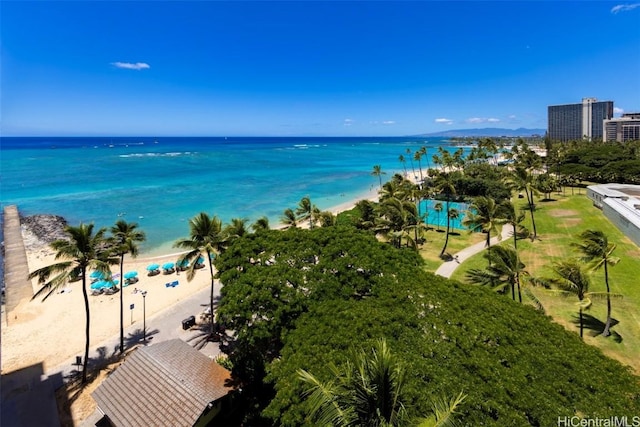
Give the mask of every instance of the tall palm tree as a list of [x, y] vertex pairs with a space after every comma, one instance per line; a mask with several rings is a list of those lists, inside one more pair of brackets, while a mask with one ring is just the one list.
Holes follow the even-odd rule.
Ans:
[[516, 166], [513, 171], [513, 172], [506, 180], [507, 185], [517, 191], [521, 191], [525, 192], [532, 222], [533, 232], [530, 237], [533, 242], [537, 237], [537, 232], [534, 213], [535, 209], [534, 198], [534, 192], [538, 192], [533, 184], [533, 175], [525, 168], [521, 166]]
[[90, 313], [86, 279], [88, 271], [91, 268], [110, 276], [111, 272], [108, 265], [116, 265], [119, 259], [112, 257], [105, 236], [106, 228], [102, 228], [93, 233], [94, 225], [81, 223], [78, 227], [68, 226], [64, 229], [69, 239], [60, 239], [51, 243], [51, 247], [56, 253], [54, 258], [60, 262], [35, 270], [28, 275], [29, 279], [37, 278], [41, 287], [34, 295], [32, 299], [44, 294], [43, 301], [58, 289], [72, 279], [81, 277], [85, 312], [85, 348], [82, 375], [82, 384], [86, 383], [90, 341]]
[[225, 226], [223, 230], [223, 238], [225, 246], [229, 246], [233, 241], [249, 233], [246, 226], [248, 219], [244, 218], [232, 218], [230, 223]]
[[605, 281], [607, 296], [607, 320], [602, 334], [606, 337], [610, 335], [611, 317], [611, 308], [610, 289], [608, 273], [608, 266], [614, 266], [621, 260], [617, 257], [613, 257], [613, 253], [616, 248], [615, 244], [609, 242], [607, 237], [602, 231], [596, 230], [586, 230], [580, 234], [581, 242], [572, 244], [579, 249], [582, 254], [582, 260], [590, 263], [593, 270], [604, 268]]
[[422, 154], [419, 150], [414, 153], [414, 160], [416, 160], [418, 162], [420, 175], [420, 181], [422, 182], [424, 178], [423, 177], [421, 165], [421, 162]]
[[314, 210], [319, 212], [317, 208], [311, 202], [310, 198], [308, 196], [304, 196], [300, 201], [296, 209], [295, 214], [298, 215], [298, 220], [303, 221], [308, 220], [310, 229], [312, 229], [314, 225]]
[[404, 171], [404, 175], [406, 178], [407, 174], [406, 164], [406, 160], [404, 156], [404, 155], [399, 155], [399, 161], [402, 163]]
[[441, 213], [443, 209], [443, 205], [442, 202], [436, 202], [434, 206], [434, 210], [436, 211], [437, 215], [437, 221], [438, 231], [440, 231], [440, 222], [439, 224], [440, 217], [440, 213]]
[[516, 301], [516, 288], [518, 292], [519, 302], [522, 302], [521, 282], [520, 277], [528, 274], [525, 269], [525, 265], [520, 261], [516, 251], [504, 246], [494, 246], [492, 255], [484, 254], [485, 259], [491, 257], [493, 261], [485, 270], [475, 269], [470, 270], [467, 274], [467, 279], [473, 283], [486, 286], [490, 286], [497, 291], [504, 292], [507, 288], [511, 289], [512, 300]]
[[187, 270], [187, 280], [190, 281], [195, 277], [197, 261], [200, 257], [205, 258], [208, 262], [210, 273], [211, 282], [210, 299], [210, 325], [211, 329], [210, 333], [214, 334], [214, 282], [213, 257], [224, 249], [224, 239], [221, 220], [215, 215], [211, 217], [207, 214], [202, 212], [189, 220], [189, 237], [180, 239], [174, 243], [174, 247], [187, 250], [187, 252], [179, 257], [178, 264], [180, 265], [186, 261], [189, 261], [189, 266]]
[[498, 231], [498, 225], [503, 225], [506, 221], [502, 216], [498, 205], [493, 198], [483, 196], [479, 196], [474, 198], [467, 211], [466, 216], [462, 224], [470, 228], [470, 232], [479, 231], [486, 233], [486, 240], [485, 244], [489, 254], [488, 260], [491, 265], [491, 237], [492, 233], [496, 235], [500, 241], [501, 235]]
[[[389, 427], [405, 425], [408, 421], [404, 404], [404, 388], [406, 380], [406, 371], [400, 361], [392, 354], [384, 339], [378, 341], [370, 354], [363, 351], [356, 355], [339, 370], [335, 365], [330, 366], [334, 379], [324, 383], [305, 370], [298, 370], [299, 378], [307, 384], [308, 388], [305, 395], [310, 405], [310, 417], [316, 425], [345, 427], [352, 426], [382, 426]], [[465, 397], [461, 393], [457, 398], [447, 402], [434, 404], [434, 414], [430, 417], [419, 421], [421, 426], [436, 427], [444, 427], [451, 424], [455, 410]]]
[[373, 168], [373, 172], [372, 170], [371, 175], [376, 176], [379, 178], [379, 182], [380, 190], [382, 187], [382, 175], [384, 175], [387, 173], [383, 171], [381, 165], [374, 165]]
[[529, 233], [529, 231], [526, 227], [522, 226], [522, 222], [524, 219], [524, 213], [517, 214], [515, 208], [514, 204], [509, 200], [504, 200], [499, 206], [500, 212], [501, 210], [500, 216], [505, 219], [505, 223], [511, 225], [513, 228], [512, 233], [514, 250], [517, 252], [517, 242], [518, 238], [526, 237]]
[[257, 232], [263, 230], [269, 230], [270, 228], [269, 221], [267, 217], [263, 216], [259, 218], [251, 225], [251, 229], [255, 232]]
[[297, 226], [297, 217], [295, 213], [291, 208], [288, 208], [284, 210], [283, 215], [281, 219], [282, 224], [284, 224], [285, 228], [296, 228]]
[[436, 190], [440, 193], [446, 195], [446, 202], [447, 224], [445, 239], [445, 242], [440, 254], [440, 258], [444, 256], [448, 244], [450, 229], [451, 212], [450, 208], [450, 204], [452, 197], [456, 194], [456, 190], [451, 177], [449, 174], [440, 174], [436, 181]]
[[[114, 245], [114, 253], [119, 257], [120, 273], [120, 280], [123, 281], [124, 277], [123, 267], [124, 263], [124, 255], [129, 254], [135, 258], [138, 253], [138, 243], [143, 242], [146, 238], [144, 232], [138, 229], [138, 223], [128, 223], [122, 219], [117, 221], [115, 225], [110, 230], [112, 237], [112, 242]], [[122, 288], [124, 284], [122, 283], [120, 295], [120, 353], [124, 353], [124, 318], [123, 295]]]
[[558, 277], [550, 281], [562, 291], [574, 294], [578, 297], [580, 337], [583, 338], [583, 311], [589, 308], [592, 303], [589, 297], [589, 286], [590, 284], [588, 276], [582, 269], [581, 265], [574, 261], [564, 261], [557, 263], [554, 267], [554, 271]]
[[407, 148], [406, 150], [406, 154], [407, 154], [410, 161], [413, 174], [414, 178], [417, 177], [415, 171], [415, 169], [413, 161], [413, 156], [411, 156], [412, 152], [410, 148]]

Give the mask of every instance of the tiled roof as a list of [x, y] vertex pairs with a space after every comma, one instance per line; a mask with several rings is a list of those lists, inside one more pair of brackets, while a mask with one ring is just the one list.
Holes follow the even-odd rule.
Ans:
[[128, 356], [124, 363], [111, 374], [92, 394], [99, 407], [116, 426], [192, 426], [210, 403], [228, 394], [233, 388], [224, 385], [230, 378], [230, 372], [180, 339], [175, 339], [140, 348]]

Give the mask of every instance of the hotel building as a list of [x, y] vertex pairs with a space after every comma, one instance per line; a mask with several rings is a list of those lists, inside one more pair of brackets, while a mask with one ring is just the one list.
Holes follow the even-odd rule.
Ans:
[[629, 141], [640, 140], [640, 113], [625, 113], [620, 118], [606, 119], [605, 118], [603, 128], [604, 126], [603, 141], [609, 141], [625, 142]]
[[548, 136], [551, 140], [564, 142], [574, 140], [601, 138], [604, 132], [603, 127], [604, 120], [610, 120], [613, 116], [613, 101], [602, 101], [598, 102], [596, 98], [583, 98], [581, 104], [574, 104], [551, 106], [548, 107]]

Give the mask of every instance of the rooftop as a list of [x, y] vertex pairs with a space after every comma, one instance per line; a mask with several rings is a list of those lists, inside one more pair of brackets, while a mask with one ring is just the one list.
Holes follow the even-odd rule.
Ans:
[[180, 339], [175, 339], [140, 348], [128, 356], [124, 363], [111, 374], [92, 394], [102, 412], [117, 426], [148, 426], [155, 425], [192, 426], [203, 413], [209, 404], [227, 395], [233, 388], [229, 386], [230, 372]]

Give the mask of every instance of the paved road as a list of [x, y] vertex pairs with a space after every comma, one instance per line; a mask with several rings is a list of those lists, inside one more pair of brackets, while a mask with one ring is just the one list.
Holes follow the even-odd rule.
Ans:
[[[486, 245], [486, 241], [483, 241], [468, 247], [453, 255], [453, 259], [445, 262], [435, 271], [435, 274], [448, 278], [450, 278], [454, 271], [462, 262], [485, 249]], [[511, 225], [504, 225], [501, 235], [503, 240], [511, 238], [513, 229]], [[491, 244], [493, 245], [499, 242], [498, 236], [491, 238]]]
[[[3, 375], [3, 392], [7, 389], [18, 390], [7, 399], [3, 396], [2, 409], [0, 421], [2, 426], [59, 426], [55, 401], [54, 390], [62, 386], [64, 380], [76, 375], [81, 367], [75, 365], [75, 357], [65, 362], [44, 371], [42, 364], [12, 373], [10, 378]], [[147, 345], [172, 339], [179, 338], [185, 341], [197, 334], [197, 331], [183, 330], [181, 321], [192, 315], [197, 317], [209, 304], [210, 289], [206, 288], [146, 319]], [[97, 343], [91, 343], [89, 365], [98, 364], [118, 352], [120, 339], [118, 333], [110, 339]], [[137, 345], [143, 345], [143, 322], [137, 322], [127, 326], [127, 315], [125, 311], [125, 347], [130, 348]], [[221, 353], [216, 343], [209, 343], [202, 351], [208, 356], [213, 357]], [[94, 426], [101, 416], [97, 411], [79, 426]], [[220, 296], [220, 283], [215, 283], [216, 297]], [[78, 355], [83, 355], [83, 349], [78, 349]], [[152, 298], [149, 293], [146, 298]]]

